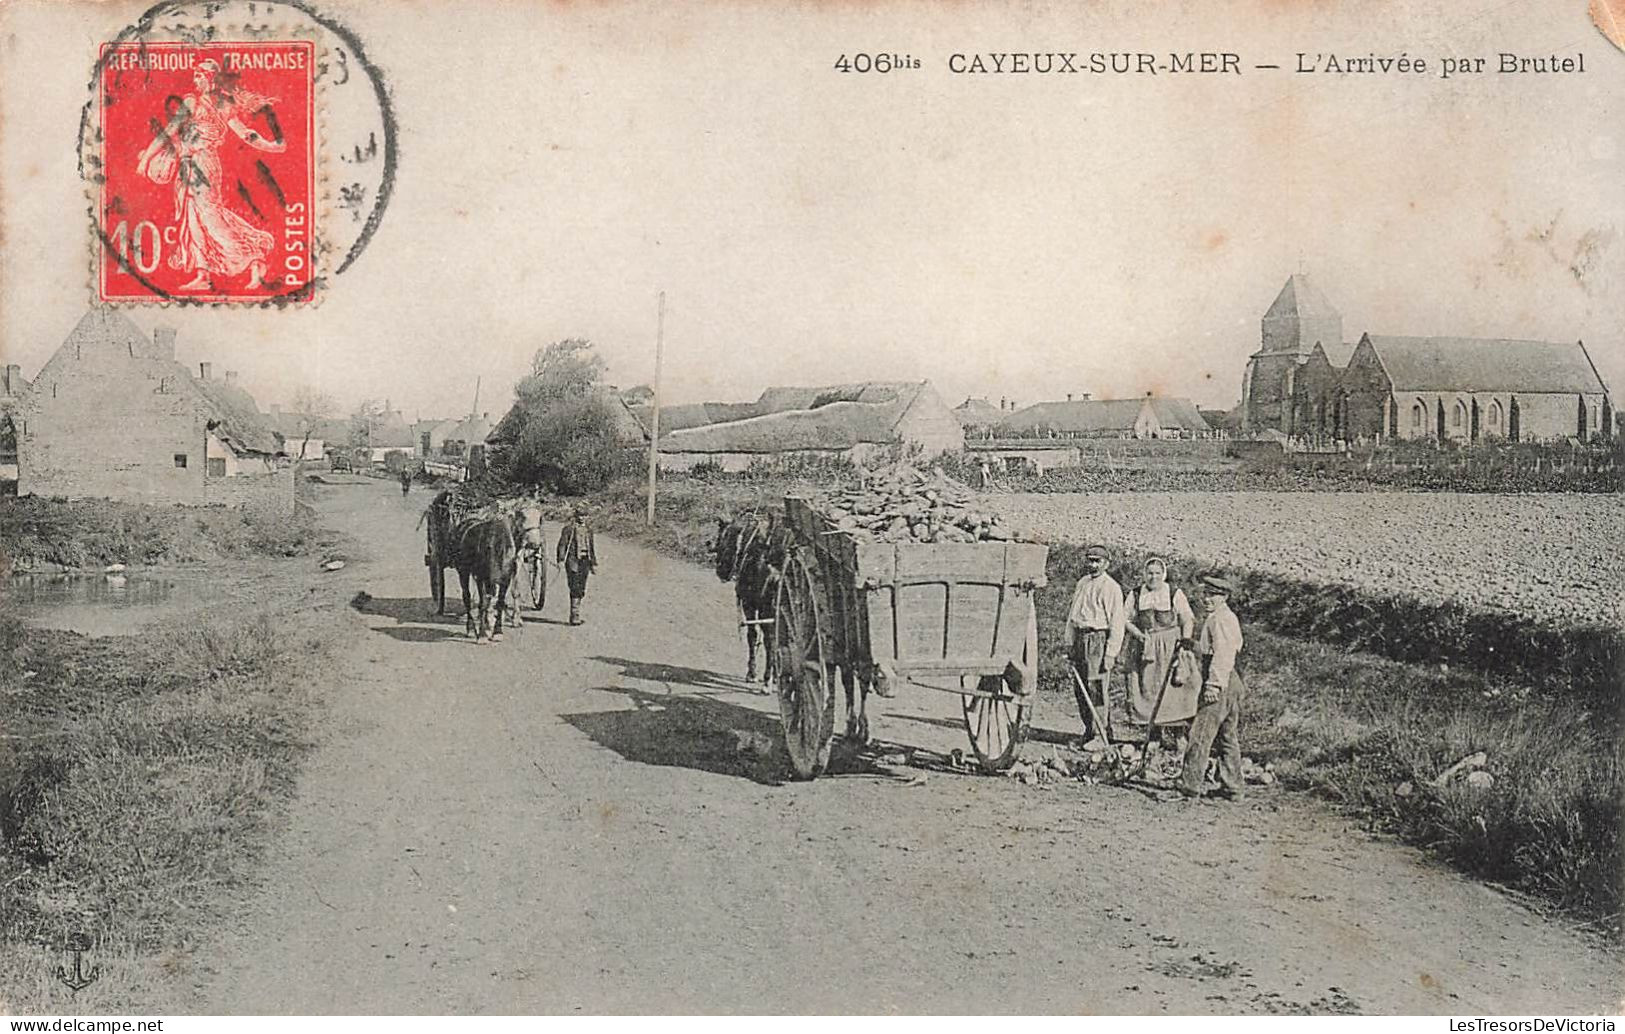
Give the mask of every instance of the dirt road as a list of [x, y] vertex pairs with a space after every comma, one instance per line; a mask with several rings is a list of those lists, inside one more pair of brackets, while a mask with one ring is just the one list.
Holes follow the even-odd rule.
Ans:
[[[565, 601], [554, 591], [545, 616], [497, 645], [473, 645], [457, 622], [428, 618], [416, 499], [380, 485], [325, 490], [324, 520], [366, 542], [373, 556], [336, 574], [328, 592], [367, 591], [362, 641], [331, 674], [331, 732], [308, 766], [294, 811], [239, 929], [224, 933], [198, 990], [197, 1010], [229, 1013], [910, 1012], [1378, 1012], [1474, 1014], [1617, 1011], [1621, 976], [1618, 958], [1480, 884], [1428, 863], [1414, 851], [1369, 837], [1288, 792], [1262, 792], [1243, 805], [1155, 802], [1135, 791], [1077, 785], [1035, 789], [1012, 780], [886, 767], [855, 757], [811, 785], [782, 781], [774, 702], [739, 683], [743, 660], [730, 593], [707, 571], [602, 539], [603, 571], [590, 589], [585, 627], [561, 625]], [[939, 750], [963, 745], [953, 697], [918, 692], [880, 720], [882, 738]], [[1066, 726], [1065, 716], [1039, 713], [1039, 727]]]

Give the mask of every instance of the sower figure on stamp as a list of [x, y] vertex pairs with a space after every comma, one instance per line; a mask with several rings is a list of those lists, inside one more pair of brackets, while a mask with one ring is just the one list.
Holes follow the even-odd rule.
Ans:
[[570, 610], [569, 621], [571, 625], [581, 625], [580, 608], [589, 575], [596, 569], [597, 563], [593, 532], [586, 522], [585, 512], [578, 506], [572, 509], [572, 520], [561, 531], [557, 547], [557, 561], [565, 568], [570, 596]]
[[1206, 601], [1206, 612], [1194, 647], [1201, 660], [1202, 678], [1198, 708], [1193, 722], [1178, 788], [1184, 796], [1200, 797], [1210, 752], [1218, 750], [1219, 795], [1238, 800], [1244, 791], [1239, 726], [1245, 686], [1234, 666], [1243, 642], [1239, 621], [1227, 603], [1236, 591], [1233, 582], [1220, 575], [1205, 575], [1199, 579], [1199, 589]]
[[[1123, 645], [1126, 620], [1123, 591], [1107, 571], [1108, 554], [1104, 546], [1096, 545], [1085, 549], [1084, 574], [1078, 581], [1068, 613], [1065, 633], [1071, 662], [1088, 688], [1092, 699], [1097, 696], [1101, 721], [1110, 724], [1110, 675]], [[1089, 702], [1082, 695], [1084, 691], [1074, 686], [1074, 692], [1085, 729], [1085, 741], [1108, 734], [1108, 728], [1096, 728]]]
[[271, 108], [272, 99], [246, 91], [232, 77], [225, 86], [216, 84], [222, 78], [218, 61], [207, 59], [200, 62], [193, 76], [196, 92], [183, 97], [165, 126], [137, 158], [137, 172], [159, 183], [174, 183], [177, 246], [168, 259], [171, 268], [196, 274], [181, 290], [211, 290], [213, 277], [249, 273], [248, 289], [261, 288], [275, 237], [232, 210], [220, 152], [228, 132], [259, 151], [279, 154], [287, 148], [283, 140], [269, 138], [249, 127], [245, 121]]

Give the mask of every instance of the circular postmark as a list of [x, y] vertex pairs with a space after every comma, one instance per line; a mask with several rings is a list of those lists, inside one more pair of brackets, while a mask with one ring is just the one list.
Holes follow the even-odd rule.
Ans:
[[101, 47], [94, 62], [79, 132], [78, 162], [89, 202], [92, 293], [102, 303], [286, 305], [309, 302], [359, 259], [381, 223], [393, 189], [397, 158], [397, 135], [387, 83], [353, 30], [302, 0], [266, 4], [247, 0], [172, 0], [156, 5]]

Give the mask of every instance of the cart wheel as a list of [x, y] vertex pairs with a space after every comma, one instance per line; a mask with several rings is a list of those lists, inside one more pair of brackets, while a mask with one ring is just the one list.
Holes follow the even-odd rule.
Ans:
[[787, 751], [796, 777], [806, 780], [814, 779], [828, 764], [834, 724], [834, 698], [829, 682], [816, 587], [810, 573], [797, 557], [787, 561], [777, 598], [775, 612], [775, 640], [778, 695]]
[[1036, 668], [1038, 652], [1036, 610], [1030, 613], [1022, 654], [1018, 665], [1022, 670], [1024, 696], [1015, 697], [1002, 676], [984, 676], [977, 686], [982, 692], [999, 694], [994, 697], [966, 695], [962, 697], [964, 721], [974, 753], [984, 770], [990, 773], [1004, 771], [1014, 763], [1020, 743], [1025, 739], [1029, 730], [1037, 697]]
[[539, 554], [533, 553], [526, 562], [528, 598], [532, 609], [538, 611], [543, 609], [546, 597], [546, 565]]

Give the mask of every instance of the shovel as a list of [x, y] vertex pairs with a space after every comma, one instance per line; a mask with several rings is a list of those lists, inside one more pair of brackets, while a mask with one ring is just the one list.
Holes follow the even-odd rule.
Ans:
[[1142, 752], [1133, 778], [1140, 778], [1144, 775], [1148, 761], [1152, 741], [1156, 734], [1156, 721], [1160, 714], [1160, 709], [1182, 657], [1183, 648], [1176, 647], [1163, 682], [1154, 704], [1147, 730], [1147, 738], [1145, 748]]
[[1106, 744], [1108, 754], [1114, 765], [1123, 765], [1121, 757], [1110, 741], [1105, 724], [1095, 706], [1088, 688], [1075, 666], [1069, 664], [1070, 670], [1093, 720], [1095, 728]]

